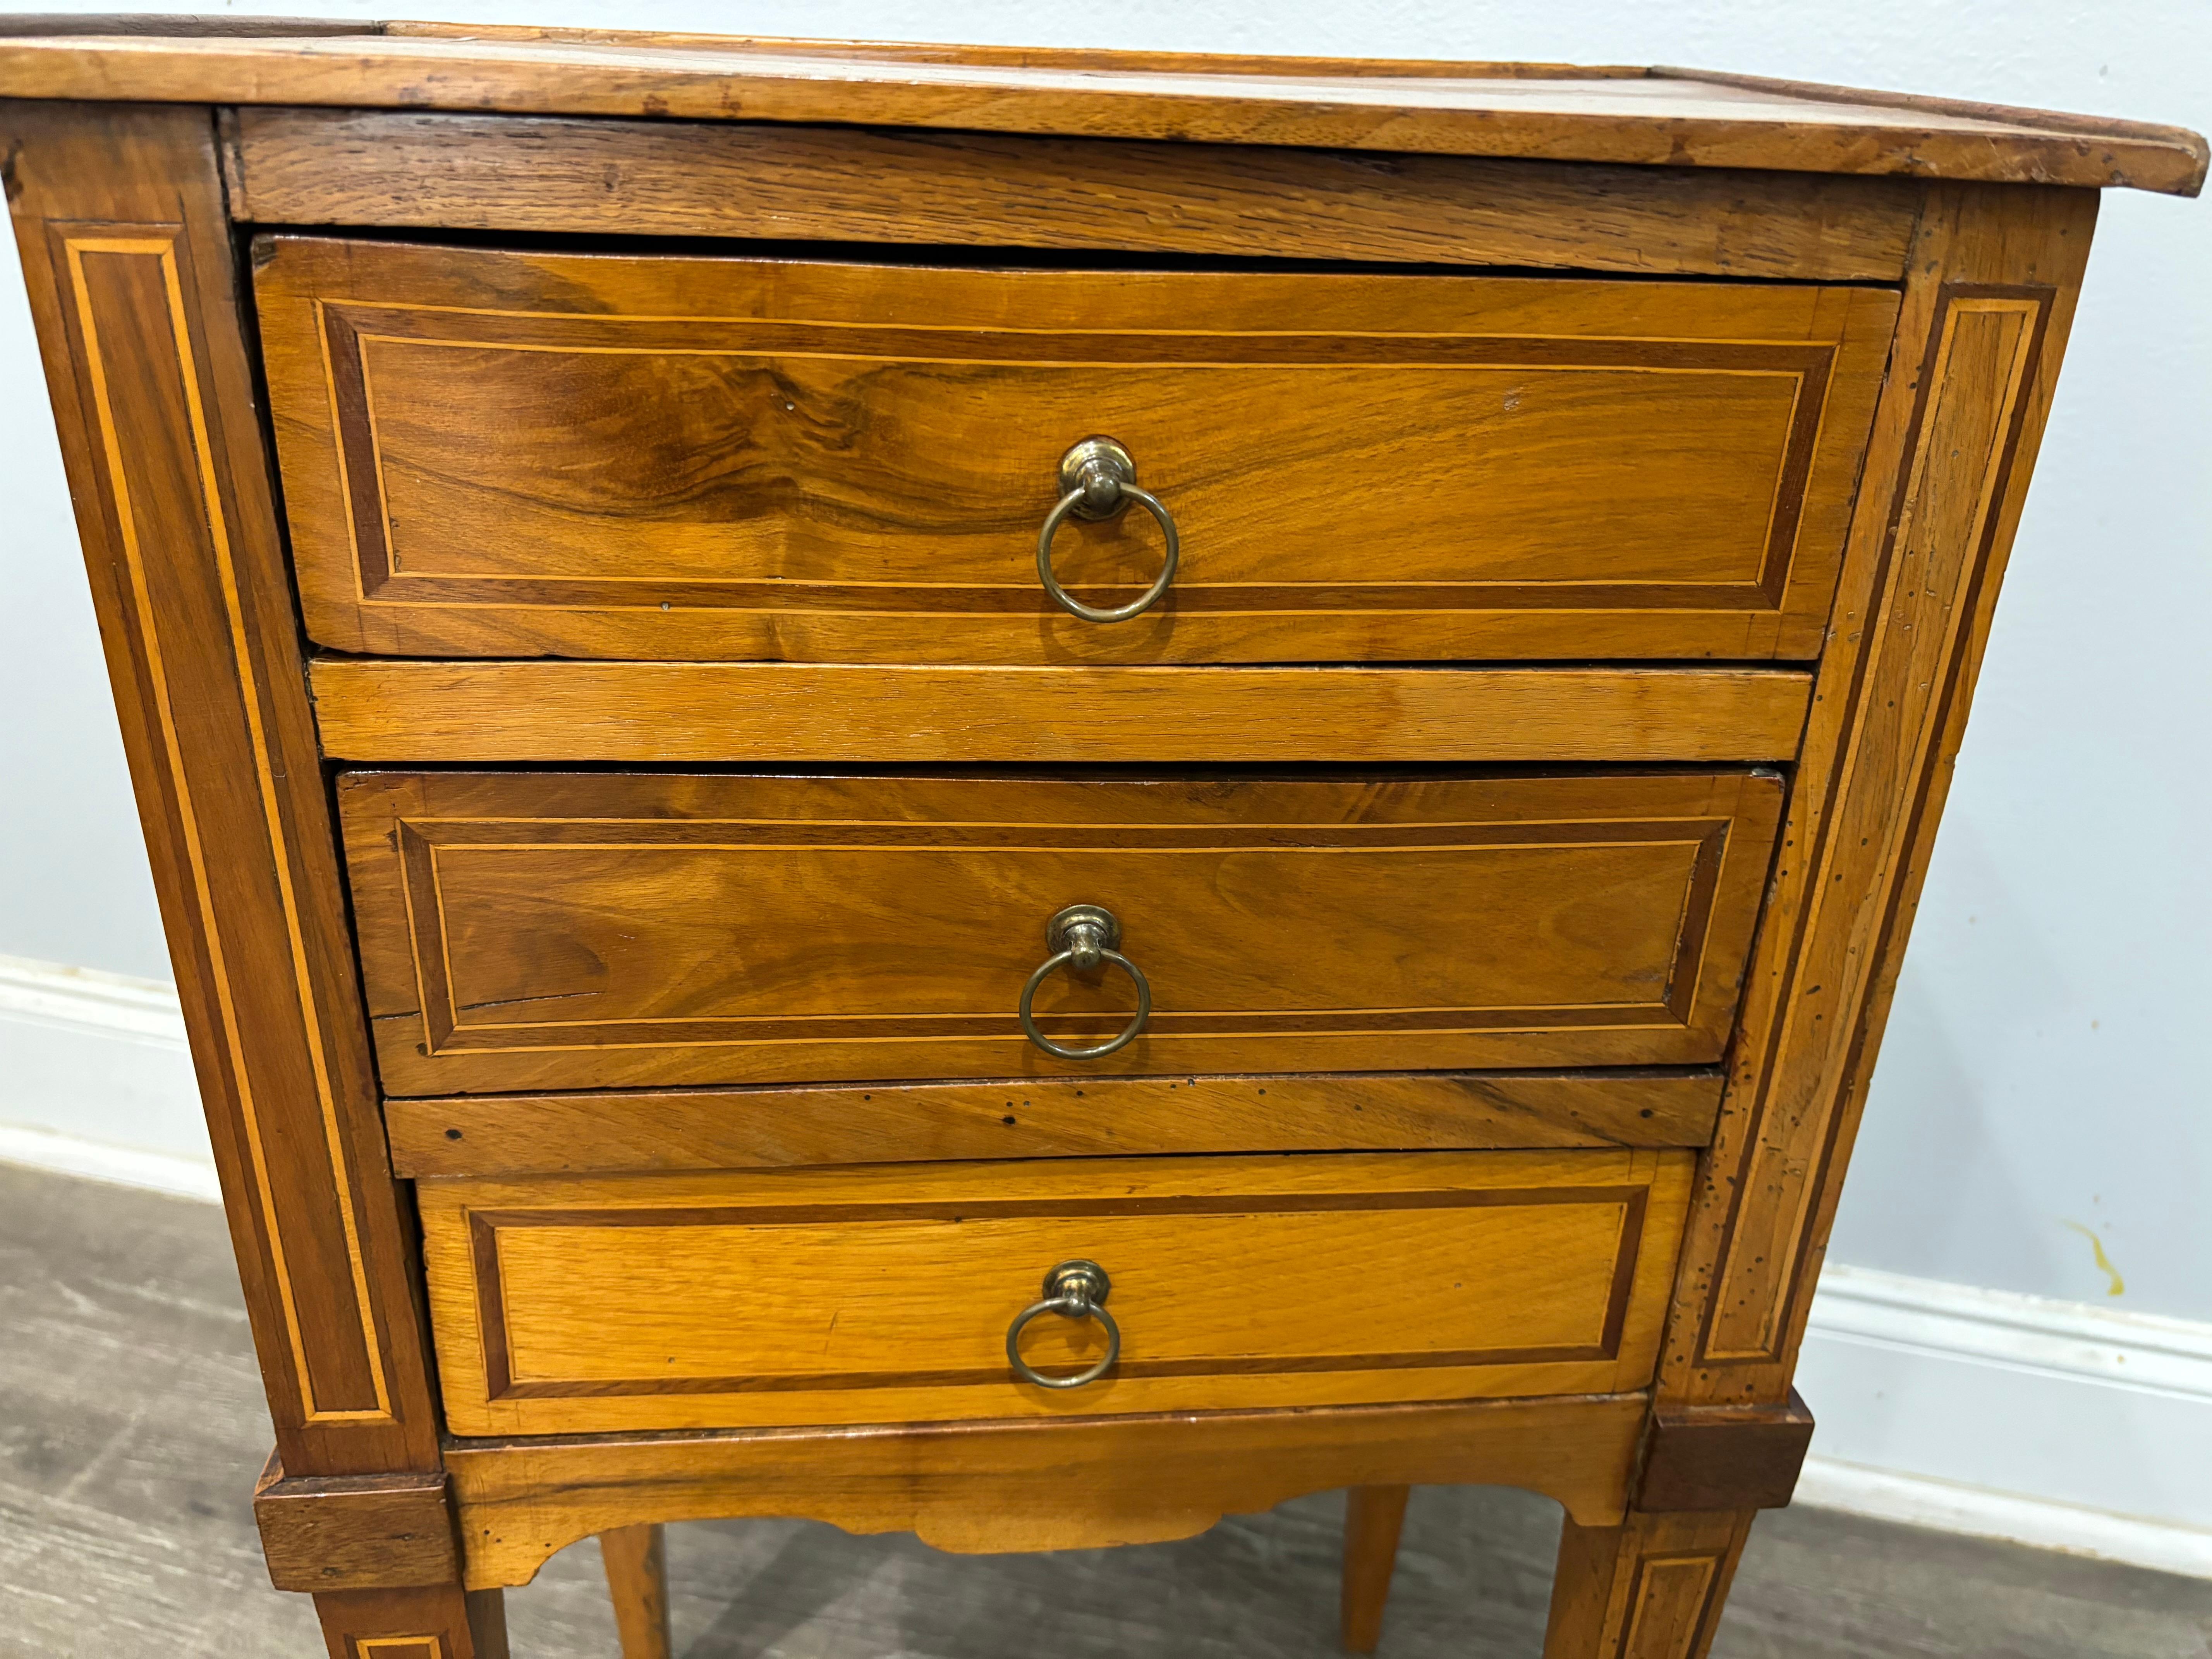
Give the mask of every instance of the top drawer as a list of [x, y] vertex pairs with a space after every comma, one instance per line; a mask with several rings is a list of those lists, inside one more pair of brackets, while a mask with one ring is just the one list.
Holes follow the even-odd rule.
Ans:
[[[308, 630], [328, 647], [399, 654], [1015, 663], [1814, 656], [1818, 649], [1897, 302], [1889, 292], [1858, 289], [1376, 275], [951, 270], [727, 258], [560, 255], [279, 238], [257, 277], [270, 390]], [[1071, 447], [1102, 434], [1120, 442], [1177, 528], [1181, 563], [1159, 604], [1128, 621], [1087, 622], [1059, 609], [1041, 586], [1037, 544]], [[1127, 503], [1097, 522], [1071, 512], [1052, 544], [1053, 570], [1076, 601], [1100, 610], [1128, 605], [1161, 574], [1161, 529]]]

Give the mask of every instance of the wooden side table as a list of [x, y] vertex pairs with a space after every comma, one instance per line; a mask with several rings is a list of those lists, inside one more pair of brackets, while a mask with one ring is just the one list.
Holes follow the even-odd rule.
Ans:
[[2205, 144], [2169, 128], [1670, 71], [1193, 58], [486, 28], [99, 21], [0, 42], [9, 198], [278, 1438], [255, 1501], [276, 1584], [313, 1593], [334, 1659], [477, 1659], [507, 1651], [500, 1596], [566, 1544], [599, 1535], [629, 1659], [669, 1651], [659, 1525], [686, 1517], [800, 1515], [973, 1552], [1158, 1541], [1311, 1491], [1348, 1488], [1344, 1639], [1374, 1647], [1409, 1484], [1508, 1482], [1565, 1507], [1550, 1659], [1692, 1659], [1705, 1651], [1753, 1516], [1789, 1499], [1811, 1423], [1790, 1386], [1799, 1339], [2105, 185], [2195, 193]]

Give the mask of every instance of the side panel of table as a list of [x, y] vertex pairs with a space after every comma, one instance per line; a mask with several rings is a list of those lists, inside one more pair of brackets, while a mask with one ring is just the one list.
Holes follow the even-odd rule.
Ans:
[[1943, 185], [1930, 187], [1910, 269], [1887, 386], [1875, 428], [1837, 604], [1735, 1046], [1730, 1088], [1693, 1205], [1662, 1372], [1662, 1396], [1687, 1403], [1780, 1402], [1791, 1373], [1964, 725], [2002, 574], [2047, 415], [2090, 243], [2098, 198], [2087, 191]]
[[[442, 1476], [409, 1225], [388, 1167], [343, 912], [329, 807], [319, 764], [241, 322], [234, 246], [216, 168], [213, 112], [206, 108], [14, 103], [0, 106], [10, 200], [100, 626], [284, 1470], [322, 1487], [408, 1469]], [[331, 1659], [416, 1649], [450, 1659], [505, 1659], [498, 1597], [465, 1595], [456, 1583], [318, 1594]]]
[[206, 109], [9, 105], [12, 203], [110, 667], [286, 1468], [296, 1476], [437, 1468], [435, 1431], [410, 1283], [411, 1260], [388, 1170], [339, 878], [238, 307], [237, 275]]

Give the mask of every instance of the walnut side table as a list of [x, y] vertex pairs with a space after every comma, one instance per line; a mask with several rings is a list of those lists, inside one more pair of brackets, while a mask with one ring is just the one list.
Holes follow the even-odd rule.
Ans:
[[802, 1516], [975, 1552], [1159, 1541], [1312, 1491], [1348, 1489], [1344, 1638], [1374, 1646], [1410, 1483], [1514, 1483], [1565, 1506], [1549, 1659], [1693, 1659], [1705, 1651], [1754, 1515], [1789, 1500], [1811, 1424], [1790, 1388], [1796, 1349], [2106, 185], [2195, 193], [2206, 146], [2174, 129], [1671, 70], [1182, 58], [490, 28], [106, 18], [0, 37], [7, 186], [277, 1438], [255, 1502], [274, 1582], [313, 1594], [333, 1659], [487, 1659], [507, 1652], [501, 1596], [568, 1543], [601, 1537], [629, 1659], [669, 1651], [659, 1526], [694, 1516]]

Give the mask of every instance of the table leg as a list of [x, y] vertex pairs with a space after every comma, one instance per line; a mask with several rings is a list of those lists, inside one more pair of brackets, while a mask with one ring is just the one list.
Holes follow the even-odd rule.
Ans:
[[429, 1588], [317, 1592], [313, 1598], [331, 1659], [509, 1659], [501, 1590], [465, 1592], [458, 1584]]
[[623, 1659], [671, 1659], [672, 1653], [663, 1528], [658, 1524], [643, 1524], [609, 1530], [599, 1535], [618, 1631]]
[[1347, 1490], [1341, 1607], [1342, 1644], [1348, 1652], [1372, 1653], [1377, 1645], [1410, 1488], [1405, 1486], [1356, 1486]]
[[1543, 1659], [1704, 1659], [1711, 1645], [1755, 1509], [1700, 1513], [1630, 1513], [1618, 1528], [1583, 1528], [1568, 1520], [1563, 1532]]

